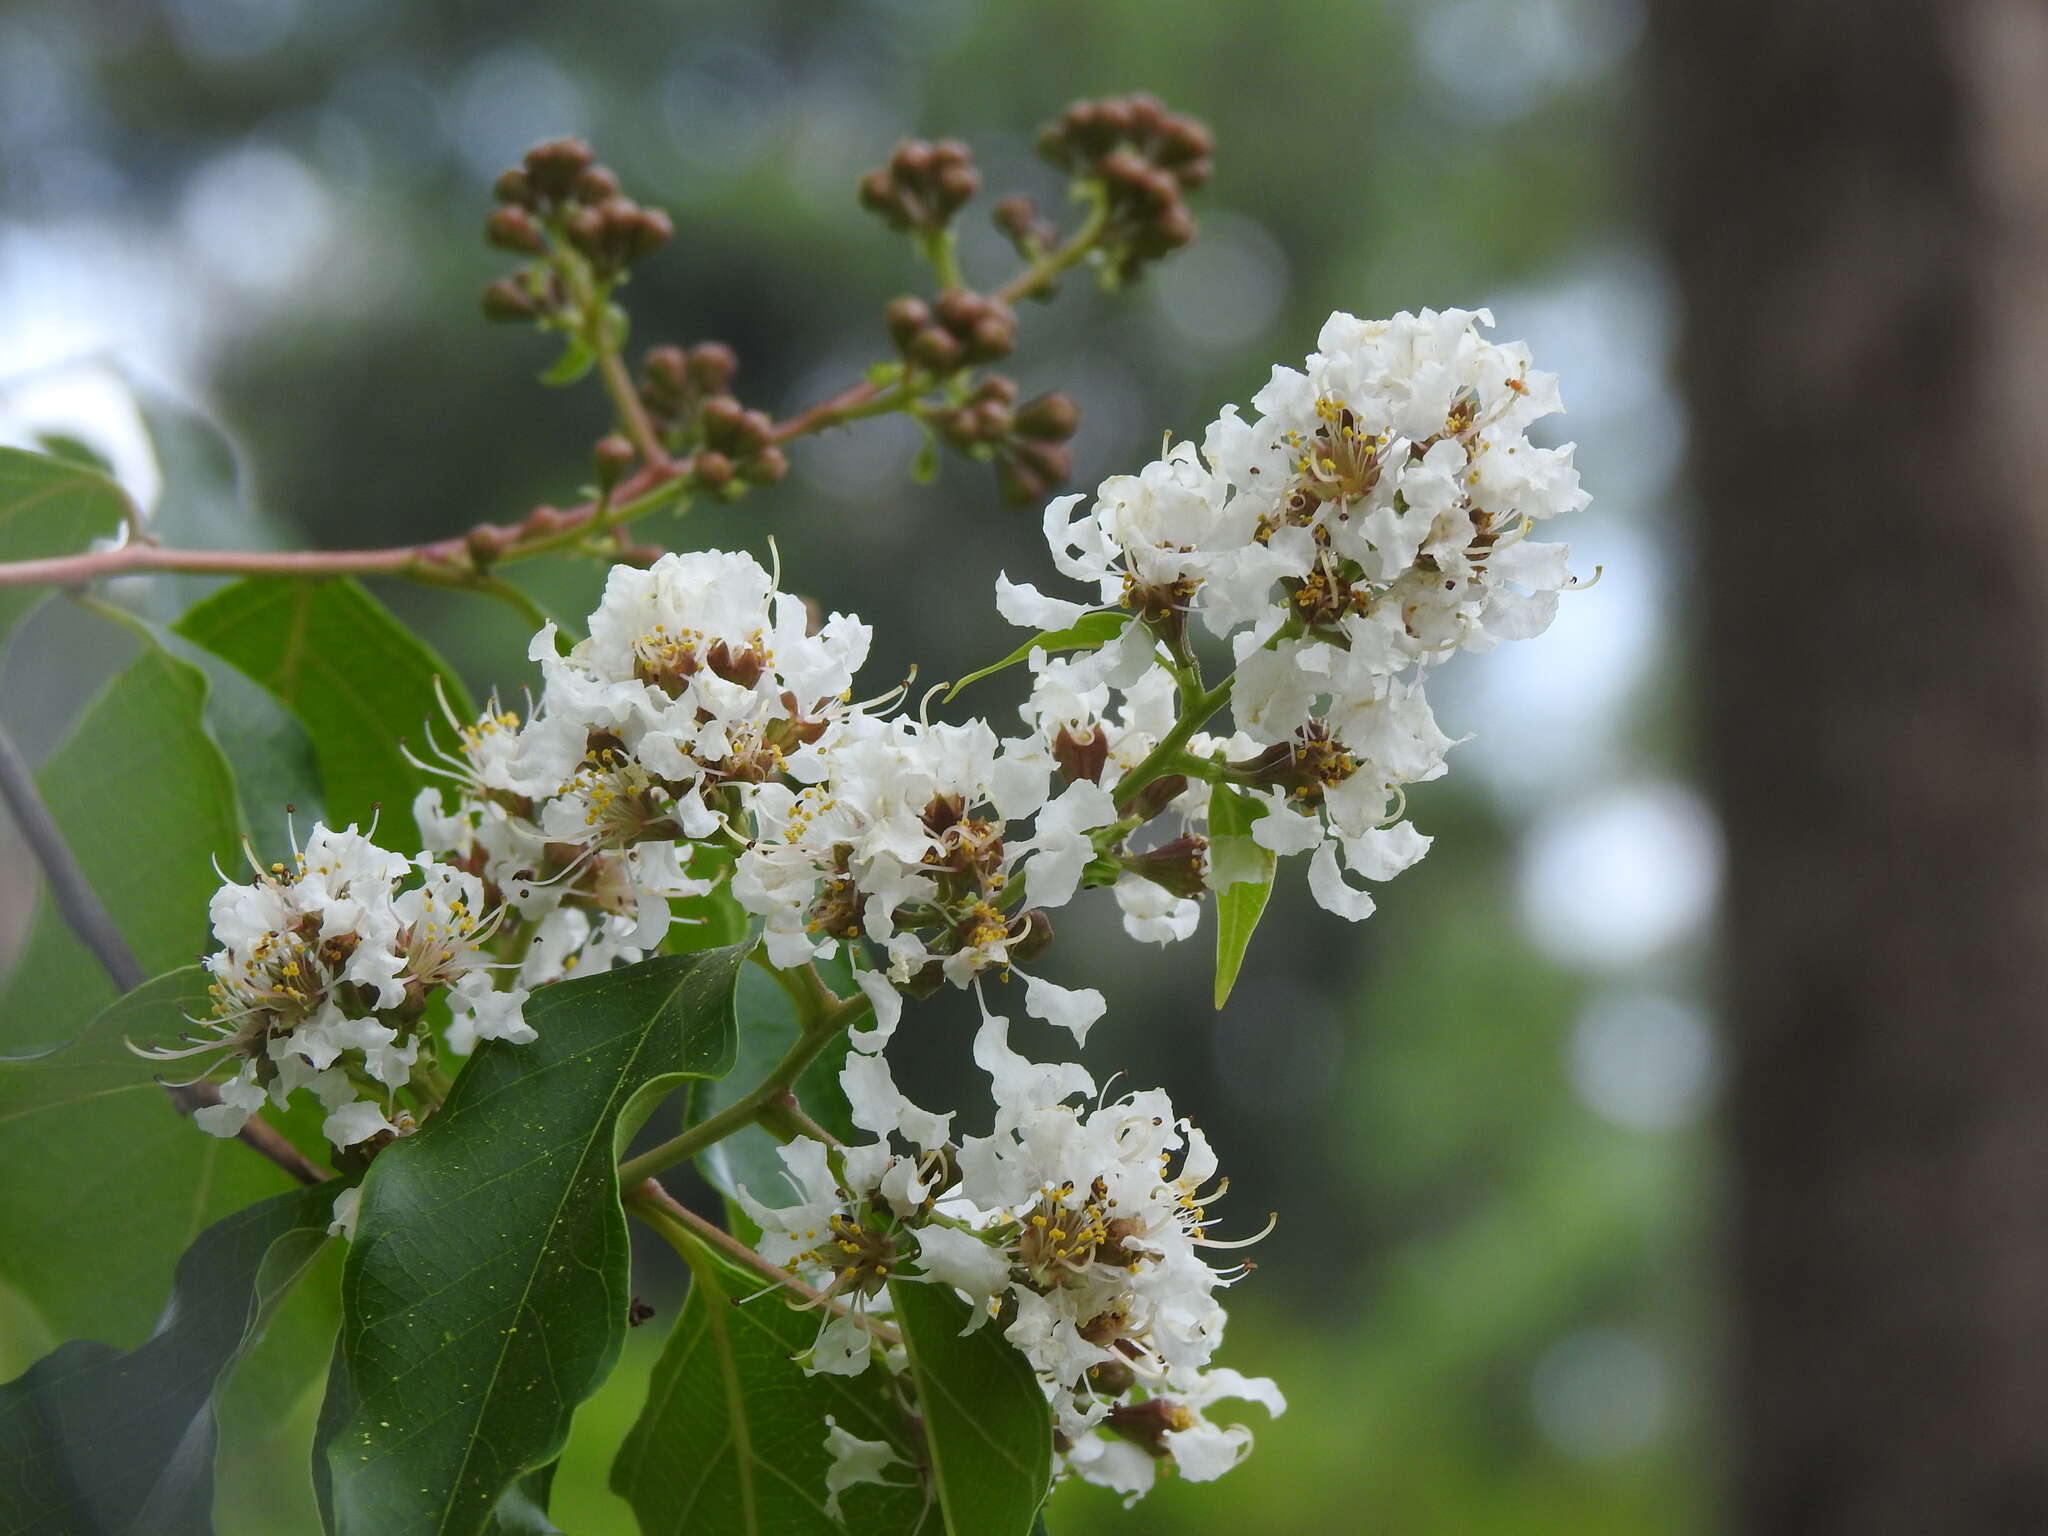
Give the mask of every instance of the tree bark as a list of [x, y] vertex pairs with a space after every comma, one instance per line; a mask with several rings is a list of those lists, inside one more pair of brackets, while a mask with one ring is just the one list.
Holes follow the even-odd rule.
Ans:
[[1704, 758], [1727, 830], [1725, 994], [1731, 1039], [1728, 1401], [1737, 1528], [1802, 1535], [2048, 1531], [2048, 338], [2048, 3], [2009, 0], [1652, 0], [1650, 100], [1656, 196], [1680, 292], [1701, 576]]

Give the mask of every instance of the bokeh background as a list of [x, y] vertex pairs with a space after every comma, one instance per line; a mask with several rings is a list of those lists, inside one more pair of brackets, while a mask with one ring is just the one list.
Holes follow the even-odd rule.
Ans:
[[[968, 138], [991, 191], [1060, 192], [1030, 151], [1033, 128], [1073, 97], [1145, 88], [1213, 125], [1220, 145], [1197, 245], [1119, 296], [1073, 280], [1054, 307], [1030, 312], [1014, 373], [1082, 403], [1076, 486], [1134, 467], [1308, 350], [1325, 313], [1482, 304], [1561, 375], [1592, 507], [1560, 531], [1602, 576], [1539, 641], [1445, 667], [1435, 694], [1446, 729], [1473, 737], [1410, 806], [1438, 846], [1356, 930], [1313, 909], [1297, 879], [1283, 882], [1230, 1007], [1208, 1008], [1208, 941], [1134, 954], [1106, 906], [1079, 905], [1061, 924], [1060, 971], [1104, 984], [1113, 1004], [1094, 1056], [1171, 1089], [1222, 1150], [1241, 1226], [1280, 1214], [1234, 1304], [1228, 1363], [1279, 1377], [1292, 1403], [1246, 1465], [1215, 1486], [1165, 1485], [1129, 1514], [1101, 1490], [1063, 1489], [1050, 1514], [1054, 1532], [1688, 1533], [1718, 1524], [1716, 1140], [1723, 1048], [1703, 992], [1721, 861], [1715, 821], [1691, 779], [1687, 593], [1692, 560], [1677, 473], [1687, 429], [1670, 374], [1674, 300], [1647, 210], [1638, 0], [1282, 0], [1256, 5], [923, 2], [460, 5], [452, 0], [10, 0], [0, 24], [0, 439], [65, 428], [100, 444], [191, 542], [373, 544], [429, 537], [575, 495], [603, 401], [536, 385], [546, 343], [481, 321], [474, 295], [504, 264], [478, 238], [490, 178], [536, 138], [583, 132], [639, 198], [671, 209], [680, 234], [628, 290], [637, 341], [725, 339], [742, 353], [741, 395], [772, 410], [825, 394], [883, 353], [880, 304], [922, 281], [906, 249], [855, 208], [853, 180], [907, 133]], [[785, 486], [656, 532], [666, 540], [780, 549], [790, 584], [878, 624], [874, 677], [939, 676], [1015, 644], [989, 600], [996, 569], [1044, 577], [1036, 511], [1005, 506], [980, 467], [950, 461], [934, 485], [909, 483], [915, 432], [884, 421], [800, 445]], [[0, 672], [0, 719], [42, 753], [121, 650], [88, 615], [47, 605]], [[556, 1518], [576, 1533], [629, 1528], [603, 1486], [604, 1451], [635, 1410], [658, 1323], [592, 1406], [558, 1485]], [[239, 1426], [224, 1481], [223, 1532], [307, 1530], [305, 1492], [261, 1457], [310, 1433], [310, 1397], [290, 1421]], [[484, 599], [436, 599], [383, 590], [483, 690], [527, 681], [518, 623]], [[914, 1024], [934, 1094], [966, 1056], [958, 1021], [939, 1007]], [[34, 877], [11, 840], [0, 877], [0, 942], [24, 928]], [[965, 261], [987, 281], [1008, 269], [998, 237], [970, 209]], [[532, 576], [548, 602], [584, 602], [589, 574], [566, 568]], [[1018, 694], [994, 682], [978, 707], [1001, 712]]]

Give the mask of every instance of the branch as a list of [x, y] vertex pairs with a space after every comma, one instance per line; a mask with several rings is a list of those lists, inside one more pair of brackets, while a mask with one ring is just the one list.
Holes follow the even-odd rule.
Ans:
[[[34, 784], [33, 779], [10, 736], [0, 728], [0, 792], [30, 846], [61, 916], [110, 977], [119, 993], [126, 995], [147, 980], [140, 964], [73, 855]], [[328, 1178], [266, 1121], [251, 1118], [237, 1138], [303, 1183], [314, 1184]], [[209, 1083], [166, 1088], [175, 1106], [184, 1114], [219, 1102], [218, 1090]]]
[[852, 1316], [863, 1329], [889, 1345], [901, 1342], [897, 1330], [831, 1300], [778, 1265], [675, 1200], [657, 1180], [649, 1178], [623, 1196], [624, 1207], [638, 1216], [687, 1256], [671, 1227], [681, 1227], [693, 1238], [717, 1250], [732, 1261], [792, 1292], [809, 1305], [820, 1306], [837, 1315]]
[[48, 888], [63, 919], [124, 995], [147, 980], [140, 964], [77, 863], [35, 785], [29, 769], [9, 735], [0, 728], [0, 791], [43, 871]]
[[621, 1186], [634, 1185], [690, 1158], [724, 1138], [759, 1121], [781, 1103], [803, 1071], [841, 1031], [873, 1009], [865, 995], [845, 999], [836, 998], [815, 1019], [807, 1020], [795, 1043], [774, 1069], [749, 1094], [671, 1139], [619, 1165]]

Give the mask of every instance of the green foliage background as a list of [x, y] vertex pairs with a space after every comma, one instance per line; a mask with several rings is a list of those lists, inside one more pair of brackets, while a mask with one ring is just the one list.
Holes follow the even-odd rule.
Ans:
[[[1519, 335], [1514, 298], [1599, 272], [1638, 241], [1630, 62], [1636, 19], [1624, 0], [1286, 0], [1270, 5], [1102, 4], [402, 4], [395, 0], [184, 0], [154, 8], [19, 0], [0, 21], [3, 78], [40, 70], [41, 98], [0, 90], [0, 234], [102, 227], [144, 263], [228, 248], [260, 266], [268, 210], [196, 198], [207, 169], [253, 146], [291, 156], [325, 198], [323, 256], [286, 289], [214, 284], [192, 295], [187, 337], [139, 360], [143, 374], [198, 396], [241, 450], [228, 454], [188, 413], [159, 402], [167, 536], [186, 542], [367, 544], [434, 536], [575, 494], [602, 403], [536, 387], [546, 344], [482, 325], [473, 295], [502, 265], [477, 239], [488, 173], [537, 136], [582, 130], [637, 194], [675, 212], [679, 238], [627, 292], [638, 341], [725, 339], [741, 350], [748, 402], [787, 407], [847, 379], [883, 350], [879, 305], [919, 281], [906, 252], [854, 209], [852, 179], [906, 132], [969, 138], [992, 190], [1058, 191], [1029, 155], [1030, 130], [1072, 96], [1145, 88], [1213, 123], [1220, 143], [1215, 184], [1195, 202], [1210, 243], [1119, 299], [1075, 290], [1026, 320], [1020, 381], [1074, 392], [1084, 409], [1076, 485], [1144, 461], [1167, 426], [1196, 431], [1223, 399], [1248, 399], [1272, 362], [1305, 352], [1324, 313], [1500, 301], [1503, 333]], [[1134, 955], [1103, 906], [1080, 906], [1062, 924], [1056, 976], [1105, 986], [1113, 1011], [1099, 1034], [1138, 1083], [1161, 1082], [1206, 1126], [1232, 1174], [1235, 1225], [1281, 1216], [1234, 1303], [1229, 1364], [1279, 1377], [1293, 1404], [1245, 1466], [1214, 1487], [1163, 1486], [1129, 1515], [1100, 1490], [1065, 1489], [1049, 1513], [1054, 1532], [1686, 1532], [1711, 1524], [1710, 1145], [1697, 1123], [1646, 1133], [1604, 1120], [1572, 1090], [1567, 1042], [1594, 983], [1525, 939], [1514, 882], [1525, 808], [1452, 760], [1454, 776], [1413, 798], [1438, 847], [1358, 930], [1314, 910], [1285, 873], [1224, 1015], [1209, 1009], [1208, 945]], [[1003, 507], [980, 468], [949, 463], [935, 487], [907, 484], [914, 439], [891, 422], [801, 446], [787, 486], [665, 531], [677, 542], [780, 548], [790, 585], [877, 623], [877, 688], [919, 662], [928, 680], [1000, 657], [1016, 642], [989, 600], [995, 570], [1043, 578], [1036, 512]], [[319, 1393], [286, 1365], [332, 1332], [331, 1278], [295, 1293], [225, 1399], [221, 1531], [278, 1536], [314, 1528], [299, 1474]], [[45, 754], [133, 643], [99, 620], [53, 603], [26, 622], [5, 668], [0, 718]], [[662, 1321], [630, 1336], [622, 1368], [581, 1414], [555, 1484], [555, 1519], [572, 1533], [629, 1529], [604, 1480], [680, 1296], [673, 1264], [636, 1276]], [[1656, 1418], [1604, 1441], [1546, 1430], [1536, 1383], [1563, 1340], [1640, 1340], [1662, 1373], [1647, 1407], [1595, 1370], [1580, 1392]], [[485, 600], [379, 589], [483, 693], [528, 681], [518, 621]], [[1615, 432], [1580, 457], [1611, 526], [1653, 521], [1634, 437]], [[1609, 753], [1644, 771], [1682, 760], [1670, 659]], [[961, 1019], [932, 1006], [905, 1026], [931, 1049], [905, 1085], [927, 1103], [967, 1086]], [[0, 1375], [12, 1375], [49, 1342], [34, 1310], [0, 1289]], [[594, 573], [567, 566], [532, 573], [535, 595], [566, 612], [588, 602]], [[954, 709], [1001, 710], [1022, 691], [1014, 673], [983, 682]], [[993, 241], [971, 209], [967, 259], [994, 273]], [[1486, 724], [1470, 695], [1442, 707], [1452, 733]], [[1661, 981], [1686, 986], [1697, 957], [1660, 954]], [[1601, 344], [1654, 359], [1651, 339], [1619, 334]]]

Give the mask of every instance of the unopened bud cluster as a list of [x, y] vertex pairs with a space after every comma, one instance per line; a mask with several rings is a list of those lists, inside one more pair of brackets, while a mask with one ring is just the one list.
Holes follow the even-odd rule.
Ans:
[[951, 138], [934, 144], [913, 138], [898, 146], [887, 163], [864, 175], [858, 187], [861, 206], [881, 218], [892, 230], [934, 235], [944, 230], [958, 212], [979, 191], [980, 177], [968, 146]]
[[489, 285], [483, 297], [486, 316], [505, 321], [544, 320], [573, 310], [580, 301], [550, 257], [561, 250], [574, 251], [598, 283], [616, 282], [630, 266], [657, 251], [673, 237], [673, 223], [664, 211], [640, 205], [622, 193], [615, 173], [595, 161], [594, 151], [580, 139], [568, 138], [541, 143], [527, 152], [521, 165], [503, 172], [492, 189], [499, 205], [486, 221], [486, 237], [495, 248], [542, 258]]
[[[1185, 193], [1206, 184], [1211, 171], [1212, 137], [1201, 122], [1167, 109], [1154, 96], [1135, 94], [1076, 103], [1039, 132], [1038, 150], [1051, 163], [1100, 185], [1107, 221], [1105, 248], [1111, 269], [1121, 280], [1135, 277], [1145, 266], [1194, 240], [1197, 226], [1185, 203]], [[1022, 245], [1032, 239], [1035, 210], [1015, 203], [999, 222]]]

